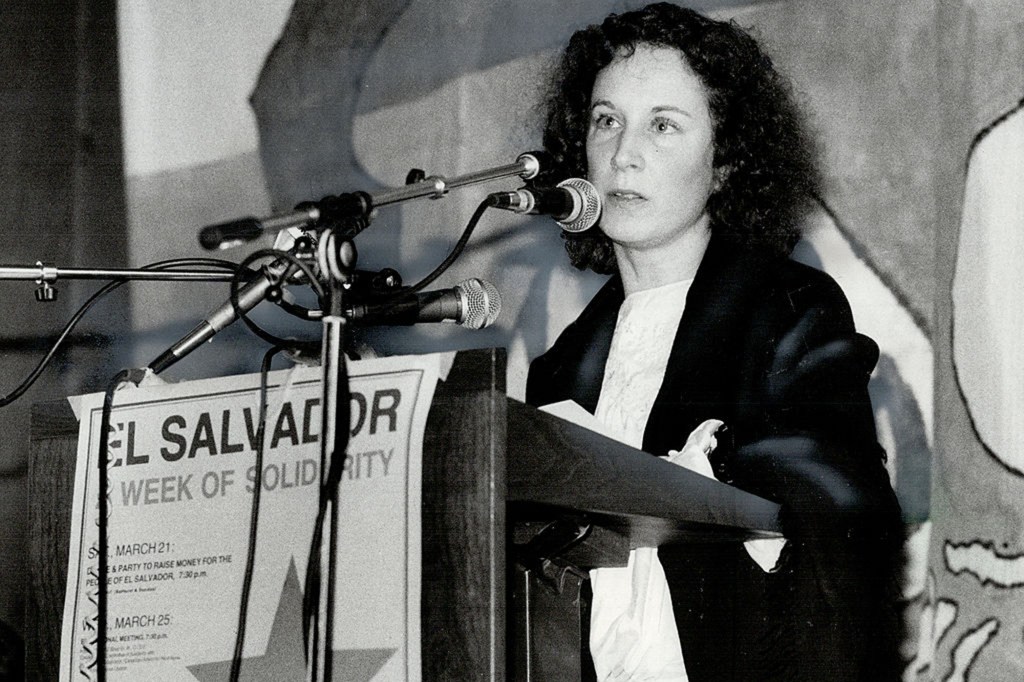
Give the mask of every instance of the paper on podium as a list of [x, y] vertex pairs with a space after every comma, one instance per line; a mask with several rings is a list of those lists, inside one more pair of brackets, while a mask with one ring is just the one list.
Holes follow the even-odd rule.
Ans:
[[[686, 444], [670, 461], [689, 470], [709, 478], [714, 478], [708, 460], [699, 451], [695, 456], [683, 457], [677, 455], [687, 455], [691, 450], [700, 451], [708, 446], [709, 430], [713, 432], [721, 422], [715, 426], [708, 423], [717, 420], [710, 420], [697, 427], [687, 440]], [[614, 439], [615, 437], [596, 417], [574, 401], [567, 400], [543, 406], [540, 410], [552, 415]], [[773, 571], [786, 541], [782, 536], [777, 538], [763, 538], [745, 541], [744, 545], [749, 556], [766, 572]]]
[[709, 540], [773, 536], [778, 527], [778, 505], [751, 494], [695, 473], [606, 436], [599, 425], [596, 431], [575, 422], [593, 425], [596, 421], [578, 406], [566, 403], [541, 410], [508, 398], [508, 449], [507, 498], [521, 514], [542, 515], [547, 507], [599, 515], [610, 527], [619, 527], [639, 542], [662, 542], [699, 536]]
[[538, 408], [542, 411], [610, 438], [618, 440], [610, 430], [592, 414], [573, 400], [565, 400], [556, 403], [552, 403]]

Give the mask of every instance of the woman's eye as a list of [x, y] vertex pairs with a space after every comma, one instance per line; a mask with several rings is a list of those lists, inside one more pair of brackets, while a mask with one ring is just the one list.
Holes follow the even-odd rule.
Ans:
[[598, 114], [594, 116], [593, 123], [594, 128], [605, 129], [617, 127], [618, 123], [614, 117], [608, 114]]
[[652, 126], [655, 131], [659, 133], [672, 133], [678, 131], [680, 128], [678, 124], [670, 119], [661, 117], [654, 119]]

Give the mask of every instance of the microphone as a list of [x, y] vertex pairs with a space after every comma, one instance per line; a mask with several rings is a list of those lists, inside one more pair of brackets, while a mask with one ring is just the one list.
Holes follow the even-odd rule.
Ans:
[[[175, 344], [150, 363], [149, 368], [157, 375], [212, 338], [215, 334], [235, 321], [238, 317], [229, 299], [226, 303], [209, 312], [204, 320]], [[239, 289], [237, 297], [238, 308], [243, 312], [248, 312], [266, 298], [267, 292], [272, 286], [271, 280], [264, 274]]]
[[494, 323], [500, 313], [501, 301], [499, 293], [492, 283], [472, 277], [449, 289], [413, 294], [388, 302], [356, 304], [345, 309], [345, 317], [366, 325], [410, 325], [420, 322], [453, 322], [470, 329], [481, 329]]
[[523, 188], [510, 192], [499, 192], [490, 195], [491, 206], [519, 213], [548, 215], [561, 225], [564, 231], [575, 233], [584, 231], [592, 227], [598, 222], [601, 212], [601, 199], [595, 187], [586, 180], [578, 178], [570, 178], [561, 182], [554, 188]]

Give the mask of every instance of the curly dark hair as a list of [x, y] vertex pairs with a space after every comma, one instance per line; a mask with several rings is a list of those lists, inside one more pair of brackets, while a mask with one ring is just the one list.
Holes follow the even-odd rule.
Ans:
[[[631, 12], [610, 15], [601, 23], [575, 32], [550, 77], [543, 143], [556, 162], [537, 182], [552, 183], [568, 177], [587, 177], [586, 143], [590, 117], [591, 93], [598, 73], [619, 55], [630, 55], [640, 45], [678, 49], [705, 87], [714, 128], [714, 163], [720, 183], [707, 202], [712, 233], [725, 237], [737, 249], [759, 249], [771, 254], [788, 255], [799, 238], [801, 219], [818, 187], [819, 179], [813, 149], [789, 86], [754, 39], [734, 22], [715, 21], [678, 5], [662, 2]], [[611, 242], [598, 228], [575, 234], [563, 233], [571, 262], [578, 268], [608, 274], [617, 271]]]

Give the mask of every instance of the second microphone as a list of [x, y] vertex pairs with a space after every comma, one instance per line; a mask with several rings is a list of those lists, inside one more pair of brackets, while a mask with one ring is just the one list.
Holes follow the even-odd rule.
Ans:
[[471, 329], [478, 329], [492, 325], [500, 313], [501, 300], [497, 289], [488, 281], [472, 277], [449, 289], [400, 296], [394, 300], [366, 303], [356, 303], [346, 309], [344, 316], [361, 325], [411, 325], [420, 322], [453, 322]]

